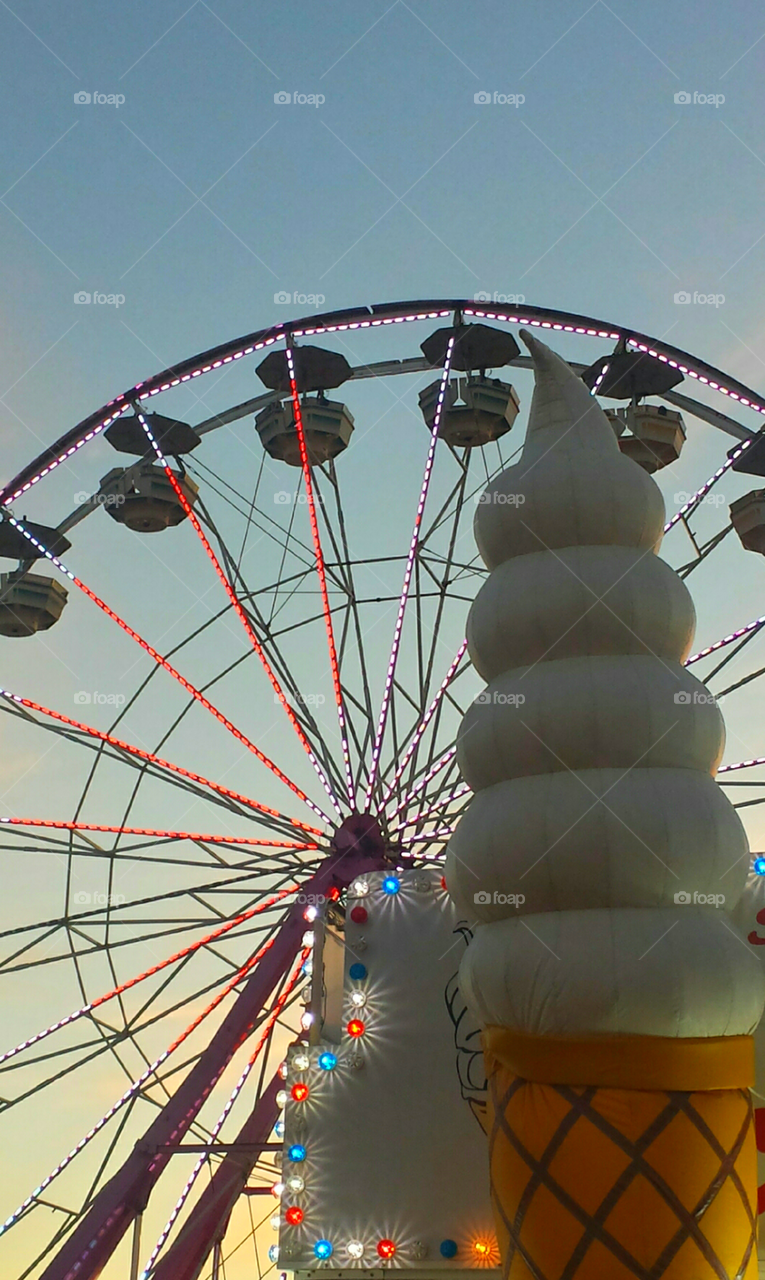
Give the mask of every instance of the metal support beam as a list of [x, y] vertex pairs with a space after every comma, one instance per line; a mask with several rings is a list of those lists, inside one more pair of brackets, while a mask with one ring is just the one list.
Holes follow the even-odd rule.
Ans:
[[250, 1116], [240, 1131], [232, 1148], [218, 1167], [187, 1219], [181, 1232], [166, 1253], [155, 1264], [152, 1280], [198, 1280], [209, 1256], [221, 1239], [235, 1203], [243, 1191], [257, 1158], [254, 1150], [271, 1132], [280, 1112], [275, 1097], [284, 1084], [277, 1075], [258, 1101]]

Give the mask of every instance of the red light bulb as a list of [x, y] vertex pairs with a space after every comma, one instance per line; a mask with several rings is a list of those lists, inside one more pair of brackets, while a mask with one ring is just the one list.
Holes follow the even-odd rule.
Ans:
[[357, 924], [364, 924], [368, 919], [368, 911], [362, 906], [356, 906], [351, 910], [350, 915], [352, 921]]
[[393, 1257], [396, 1251], [396, 1245], [391, 1239], [383, 1238], [377, 1243], [377, 1254], [383, 1259], [389, 1259]]
[[298, 1082], [291, 1088], [291, 1096], [294, 1101], [299, 1102], [306, 1100], [309, 1095], [309, 1089], [308, 1085], [302, 1082]]
[[363, 1035], [365, 1031], [365, 1024], [361, 1019], [353, 1018], [347, 1023], [347, 1031], [350, 1036], [357, 1038]]
[[298, 1206], [291, 1206], [286, 1210], [285, 1217], [286, 1222], [292, 1226], [298, 1225], [303, 1221], [304, 1215], [303, 1209]]

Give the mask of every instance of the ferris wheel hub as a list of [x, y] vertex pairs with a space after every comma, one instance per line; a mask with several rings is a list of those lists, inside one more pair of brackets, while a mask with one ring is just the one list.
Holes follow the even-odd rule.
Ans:
[[388, 846], [378, 821], [373, 815], [355, 812], [349, 815], [336, 830], [331, 842], [334, 849], [339, 855], [361, 854], [371, 858], [385, 859], [388, 855]]

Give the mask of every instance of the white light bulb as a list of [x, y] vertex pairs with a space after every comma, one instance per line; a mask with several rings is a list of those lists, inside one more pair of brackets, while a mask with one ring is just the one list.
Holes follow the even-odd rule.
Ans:
[[360, 898], [368, 895], [370, 891], [370, 887], [368, 881], [364, 879], [359, 879], [352, 884], [350, 891], [350, 896]]
[[286, 1079], [288, 1075], [289, 1069], [287, 1062], [285, 1060], [279, 1064], [278, 1073], [281, 1079]]
[[303, 914], [306, 921], [311, 922], [315, 921], [319, 914], [318, 908], [314, 904], [305, 909]]
[[346, 1251], [351, 1258], [356, 1259], [360, 1259], [363, 1255], [364, 1251], [364, 1247], [363, 1243], [357, 1240], [350, 1240], [346, 1246]]
[[350, 997], [350, 1001], [353, 1006], [357, 1008], [362, 1008], [366, 1003], [366, 994], [360, 990], [353, 990]]
[[276, 1103], [280, 1110], [284, 1108], [288, 1100], [288, 1093], [284, 1090], [280, 1090], [276, 1096]]
[[315, 941], [315, 935], [313, 931], [306, 931], [302, 938], [302, 946], [305, 948], [313, 948]]
[[307, 1011], [301, 1016], [300, 1023], [302, 1030], [308, 1030], [313, 1025], [314, 1019], [313, 1012]]
[[287, 1188], [294, 1194], [299, 1194], [303, 1192], [305, 1188], [305, 1183], [303, 1178], [298, 1175], [291, 1175], [287, 1181]]
[[299, 1071], [307, 1071], [310, 1065], [310, 1060], [307, 1054], [303, 1053], [296, 1053], [292, 1059], [292, 1063], [295, 1069]]
[[280, 1227], [281, 1221], [280, 1213], [277, 1212], [271, 1216], [270, 1221], [271, 1228], [276, 1231], [278, 1231]]
[[275, 1198], [280, 1199], [283, 1193], [284, 1189], [284, 1184], [281, 1182], [277, 1182], [272, 1186], [271, 1191], [272, 1194]]

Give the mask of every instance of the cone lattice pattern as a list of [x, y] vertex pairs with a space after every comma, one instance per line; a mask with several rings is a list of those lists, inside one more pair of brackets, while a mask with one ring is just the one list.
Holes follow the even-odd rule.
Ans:
[[699, 1280], [756, 1280], [755, 1209], [750, 1195], [755, 1186], [756, 1155], [751, 1101], [747, 1089], [734, 1089], [692, 1093], [540, 1084], [527, 1081], [497, 1063], [489, 1077], [489, 1141], [492, 1199], [506, 1280]]

